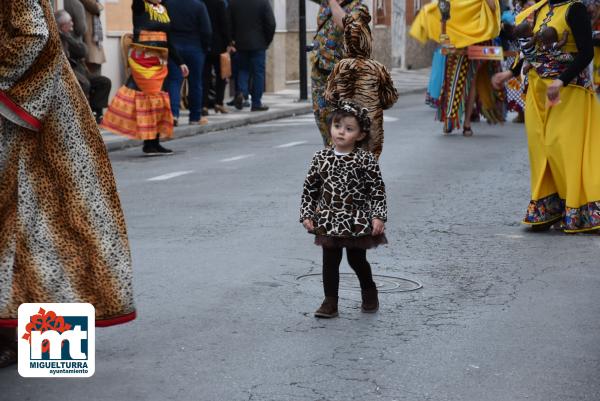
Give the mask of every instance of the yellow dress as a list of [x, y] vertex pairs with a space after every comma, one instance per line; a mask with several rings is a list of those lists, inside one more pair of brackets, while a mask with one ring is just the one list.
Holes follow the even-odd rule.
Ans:
[[[446, 30], [452, 44], [458, 49], [496, 38], [500, 34], [500, 20], [501, 8], [498, 0], [495, 0], [495, 11], [491, 10], [485, 0], [451, 0], [450, 20], [447, 21]], [[423, 44], [428, 40], [439, 42], [441, 31], [441, 15], [436, 1], [424, 6], [415, 19], [408, 33]]]
[[[560, 89], [560, 103], [552, 107], [547, 106], [547, 88], [554, 79], [541, 78], [534, 68], [528, 74], [529, 84], [526, 101], [525, 116], [531, 171], [531, 200], [523, 223], [530, 225], [546, 224], [560, 221], [565, 232], [578, 232], [600, 229], [600, 104], [593, 92], [589, 75], [587, 70], [572, 82]], [[551, 9], [546, 0], [521, 13], [517, 19], [522, 21], [532, 10], [539, 9], [535, 22], [534, 32], [538, 32], [544, 23], [556, 29], [561, 38], [565, 30], [569, 32], [568, 42], [562, 49], [567, 52], [576, 53], [577, 49], [574, 39], [566, 20], [567, 11], [574, 1], [558, 5]]]

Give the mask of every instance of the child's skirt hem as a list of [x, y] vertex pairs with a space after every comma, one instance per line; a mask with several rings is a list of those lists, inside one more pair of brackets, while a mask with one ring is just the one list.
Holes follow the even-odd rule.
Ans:
[[387, 237], [383, 233], [382, 235], [374, 236], [369, 235], [357, 237], [337, 237], [321, 235], [316, 235], [314, 243], [316, 245], [328, 248], [348, 248], [371, 249], [378, 247], [379, 245], [383, 245], [388, 243]]

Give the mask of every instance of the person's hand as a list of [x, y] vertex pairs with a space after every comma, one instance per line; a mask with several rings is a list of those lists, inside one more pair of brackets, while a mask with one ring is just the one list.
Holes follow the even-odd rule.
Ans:
[[502, 71], [504, 72], [500, 72], [493, 75], [491, 82], [492, 85], [495, 90], [501, 90], [504, 83], [505, 82], [511, 78], [512, 78], [512, 71]]
[[381, 220], [375, 217], [372, 221], [372, 231], [371, 235], [373, 236], [377, 236], [383, 234], [385, 230], [385, 223]]
[[312, 220], [310, 219], [304, 219], [302, 223], [305, 229], [310, 232], [314, 231], [314, 224]]
[[559, 99], [559, 94], [560, 88], [564, 86], [564, 82], [559, 79], [556, 79], [548, 86], [547, 91], [547, 97], [549, 101], [550, 105], [554, 105], [558, 103]]
[[187, 77], [189, 74], [189, 69], [186, 64], [181, 64], [183, 65], [180, 65], [181, 72], [183, 76], [183, 77]]

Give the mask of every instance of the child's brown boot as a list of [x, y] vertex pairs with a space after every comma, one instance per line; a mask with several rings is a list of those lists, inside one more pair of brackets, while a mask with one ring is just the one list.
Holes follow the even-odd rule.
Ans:
[[334, 297], [326, 296], [322, 304], [318, 310], [314, 314], [315, 317], [326, 318], [332, 318], [338, 316], [338, 298]]
[[362, 312], [369, 313], [374, 313], [378, 310], [379, 306], [378, 295], [377, 287], [373, 287], [368, 289], [361, 291], [362, 299], [362, 304], [361, 306]]

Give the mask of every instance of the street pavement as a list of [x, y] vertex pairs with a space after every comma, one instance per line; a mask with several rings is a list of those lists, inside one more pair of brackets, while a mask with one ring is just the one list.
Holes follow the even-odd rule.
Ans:
[[[389, 220], [386, 227], [389, 244], [367, 253], [382, 292], [378, 314], [361, 314], [357, 279], [351, 275], [343, 275], [339, 319], [317, 320], [311, 315], [323, 299], [319, 278], [321, 253], [297, 221], [302, 183], [313, 153], [321, 148], [321, 140], [310, 114], [176, 140], [168, 143], [177, 153], [171, 157], [143, 158], [138, 148], [110, 152], [127, 220], [133, 256], [138, 319], [130, 324], [97, 330], [95, 376], [89, 379], [22, 379], [13, 368], [0, 370], [0, 400], [286, 401], [600, 401], [600, 269], [598, 261], [600, 243], [597, 235], [566, 235], [556, 232], [532, 233], [519, 224], [529, 200], [527, 149], [522, 125], [474, 123], [475, 137], [444, 136], [432, 110], [423, 104], [424, 94], [406, 95], [386, 115], [386, 136], [381, 165], [388, 192]], [[351, 272], [344, 260], [342, 272]]]

